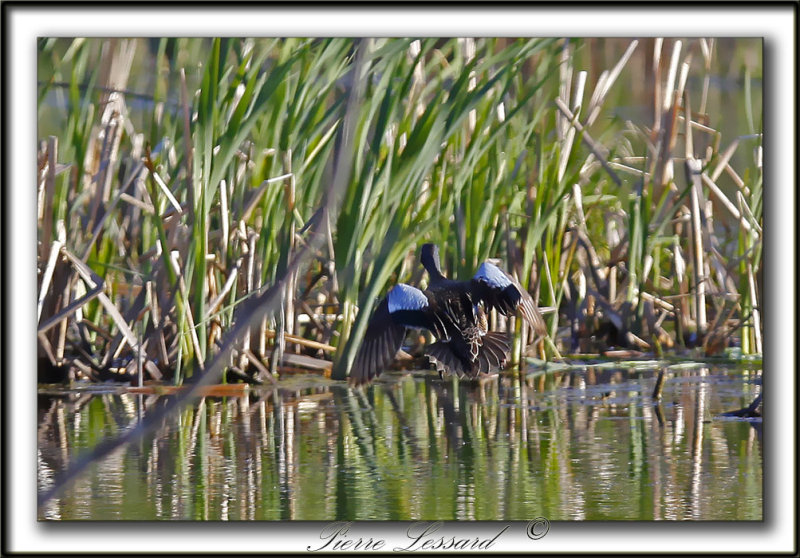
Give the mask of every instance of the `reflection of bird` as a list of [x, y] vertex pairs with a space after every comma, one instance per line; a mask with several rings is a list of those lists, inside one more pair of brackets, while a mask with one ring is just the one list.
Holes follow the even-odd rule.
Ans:
[[517, 281], [490, 262], [483, 263], [470, 281], [458, 281], [447, 279], [441, 272], [437, 245], [424, 244], [421, 251], [421, 262], [430, 276], [428, 288], [423, 291], [405, 284], [397, 284], [378, 305], [368, 324], [364, 339], [357, 353], [350, 375], [350, 381], [356, 385], [367, 383], [377, 376], [391, 363], [402, 344], [407, 328], [423, 328], [432, 332], [438, 340], [424, 350], [441, 375], [445, 372], [473, 378], [504, 366], [509, 350], [507, 334], [488, 331], [486, 312], [495, 309], [503, 315], [512, 314], [519, 308], [523, 317], [539, 336], [545, 332], [544, 323], [531, 297]]

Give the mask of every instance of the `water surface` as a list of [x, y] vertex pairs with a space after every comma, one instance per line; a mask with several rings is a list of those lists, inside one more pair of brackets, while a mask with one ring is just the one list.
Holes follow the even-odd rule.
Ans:
[[[601, 366], [550, 373], [533, 372], [521, 377], [505, 376], [480, 383], [442, 380], [428, 372], [388, 374], [364, 392], [311, 376], [298, 376], [240, 397], [204, 398], [163, 422], [157, 430], [96, 464], [57, 498], [39, 510], [39, 519], [136, 520], [170, 519], [193, 520], [526, 520], [541, 516], [554, 520], [762, 520], [762, 472], [761, 421], [722, 417], [721, 413], [747, 407], [760, 391], [760, 371], [692, 366], [667, 367], [661, 404], [650, 398], [659, 368], [643, 365], [632, 368]], [[88, 386], [84, 389], [39, 389], [39, 487], [51, 486], [55, 473], [86, 449], [137, 424], [140, 418], [172, 396], [128, 394], [120, 386]]]

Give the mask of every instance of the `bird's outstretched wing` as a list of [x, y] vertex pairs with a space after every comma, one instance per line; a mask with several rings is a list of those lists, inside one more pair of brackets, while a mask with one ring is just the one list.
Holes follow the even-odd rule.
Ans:
[[484, 262], [473, 277], [470, 284], [473, 300], [482, 302], [488, 310], [495, 309], [504, 315], [514, 314], [519, 307], [524, 319], [536, 333], [537, 337], [546, 333], [544, 321], [529, 293], [512, 277], [490, 262]]
[[349, 375], [350, 383], [357, 386], [370, 382], [392, 363], [397, 352], [401, 348], [407, 327], [426, 328], [436, 333], [441, 329], [433, 324], [427, 296], [420, 290], [405, 284], [397, 284], [378, 305], [368, 323], [364, 337], [357, 353]]

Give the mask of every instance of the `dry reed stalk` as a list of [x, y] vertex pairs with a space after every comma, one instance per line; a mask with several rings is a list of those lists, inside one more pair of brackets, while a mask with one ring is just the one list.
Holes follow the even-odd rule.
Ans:
[[712, 55], [714, 47], [714, 38], [707, 40], [701, 37], [700, 42], [701, 51], [703, 56], [705, 73], [704, 77], [702, 94], [699, 109], [699, 114], [705, 114], [710, 84], [711, 69]]
[[[580, 124], [578, 120], [580, 107], [584, 92], [586, 77], [586, 71], [580, 71], [578, 76], [573, 103], [574, 116], [565, 116], [563, 123], [565, 129], [565, 133], [562, 140], [562, 145], [557, 175], [557, 182], [561, 182], [566, 171], [567, 162], [572, 151], [576, 129]], [[569, 101], [568, 97], [563, 99], [556, 97], [556, 103], [563, 112]], [[569, 95], [569, 85], [565, 89], [566, 94]], [[571, 115], [572, 111], [566, 110]]]
[[[275, 335], [272, 353], [270, 356], [270, 373], [274, 375], [278, 374], [279, 368], [283, 360], [285, 351], [286, 334], [285, 330], [286, 326], [285, 322], [286, 314], [287, 293], [284, 291], [281, 295], [280, 303], [276, 312]], [[291, 282], [291, 278], [288, 278], [287, 285]]]
[[[146, 299], [146, 293], [145, 289], [139, 288], [138, 293], [133, 301], [128, 308], [122, 315], [123, 320], [127, 323], [134, 324], [140, 321], [149, 310], [145, 305]], [[106, 351], [104, 360], [104, 364], [108, 364], [110, 358], [118, 358], [125, 346], [124, 337], [121, 333], [118, 333], [109, 345], [111, 349]], [[139, 341], [137, 339], [137, 346], [131, 348], [134, 355], [138, 350]]]
[[762, 229], [749, 207], [741, 191], [736, 191], [737, 201], [741, 215], [748, 218], [751, 226], [751, 232], [757, 236], [763, 234]]
[[[562, 100], [566, 106], [569, 102], [573, 71], [571, 51], [569, 47], [569, 40], [565, 40], [562, 49], [559, 67], [559, 93], [558, 98]], [[569, 126], [569, 121], [565, 119], [562, 115], [556, 113], [556, 131], [559, 143], [563, 143]]]
[[578, 184], [573, 184], [572, 190], [573, 196], [573, 202], [575, 206], [576, 213], [578, 217], [578, 224], [582, 231], [587, 232], [586, 219], [583, 207], [583, 198], [581, 189]]
[[587, 75], [587, 71], [579, 71], [578, 74], [577, 83], [575, 88], [572, 108], [578, 118], [583, 104], [583, 100]]
[[[244, 208], [241, 213], [240, 221], [240, 226], [244, 226], [245, 222], [249, 219], [252, 213], [258, 205], [262, 197], [267, 190], [269, 184], [279, 180], [274, 179], [268, 179], [263, 182], [244, 204]], [[284, 176], [276, 177], [281, 180], [285, 178]]]
[[114, 336], [111, 335], [111, 333], [102, 327], [90, 321], [83, 319], [80, 324], [91, 330], [97, 334], [102, 338], [109, 344], [113, 342]]
[[620, 170], [632, 175], [639, 177], [646, 181], [649, 181], [651, 174], [641, 169], [639, 169], [622, 164], [615, 161], [609, 161], [608, 164], [609, 168]]
[[726, 164], [724, 170], [733, 181], [739, 189], [745, 193], [746, 195], [750, 195], [749, 190], [743, 180], [733, 168], [730, 164]]
[[615, 265], [610, 268], [608, 276], [609, 289], [608, 290], [609, 301], [616, 303], [617, 296], [618, 290], [618, 267], [619, 266]]
[[99, 285], [78, 299], [74, 300], [63, 308], [56, 314], [50, 317], [39, 325], [37, 329], [37, 333], [42, 334], [46, 332], [56, 325], [60, 325], [62, 321], [68, 318], [79, 309], [102, 293], [103, 289], [102, 285]]
[[735, 138], [720, 156], [717, 164], [710, 176], [712, 181], [716, 181], [725, 169], [727, 166], [732, 156], [739, 144], [740, 138]]
[[713, 179], [703, 172], [701, 178], [703, 182], [715, 196], [717, 200], [721, 202], [723, 206], [739, 223], [746, 231], [753, 234], [757, 237], [758, 233], [751, 227], [750, 223], [725, 195], [716, 184]]
[[673, 305], [666, 301], [661, 298], [651, 294], [645, 291], [640, 292], [640, 296], [647, 301], [651, 301], [654, 305], [659, 307], [669, 313], [674, 313], [675, 309]]
[[687, 182], [691, 185], [690, 190], [691, 234], [693, 254], [693, 272], [695, 292], [695, 317], [698, 334], [704, 334], [706, 330], [706, 316], [705, 301], [706, 285], [703, 242], [703, 234], [701, 226], [700, 203], [700, 196], [702, 163], [695, 159], [687, 159], [685, 163]]
[[111, 93], [101, 119], [101, 135], [103, 142], [101, 151], [99, 175], [96, 180], [98, 192], [102, 192], [101, 197], [95, 198], [101, 201], [98, 211], [104, 210], [102, 204], [108, 202], [111, 196], [112, 183], [115, 173], [116, 163], [119, 157], [119, 148], [122, 136], [124, 119], [122, 105], [122, 99], [119, 93]]
[[261, 360], [258, 356], [248, 349], [245, 350], [249, 363], [253, 365], [258, 370], [256, 377], [260, 380], [269, 379], [273, 384], [277, 384], [277, 381], [275, 377], [264, 365]]
[[[656, 179], [659, 186], [670, 184], [673, 177], [673, 160], [671, 156], [677, 135], [677, 128], [676, 123], [678, 108], [678, 98], [675, 83], [681, 47], [681, 41], [675, 41], [663, 95], [661, 103], [657, 111], [660, 117], [660, 125], [656, 127], [657, 133], [655, 145], [655, 156], [651, 173]], [[660, 215], [656, 219], [660, 220], [664, 216]]]
[[58, 238], [52, 242], [52, 246], [48, 248], [49, 252], [48, 261], [43, 274], [37, 304], [37, 321], [41, 320], [42, 309], [46, 298], [49, 292], [54, 271], [62, 248], [65, 244], [66, 240], [66, 231], [64, 225], [63, 220], [59, 220], [57, 224], [57, 232]]
[[[285, 324], [285, 332], [292, 335], [295, 331], [295, 303], [294, 298], [297, 286], [298, 275], [296, 271], [290, 274], [286, 289]], [[295, 212], [296, 199], [295, 201], [296, 191], [295, 177], [292, 167], [292, 150], [288, 149], [284, 157], [285, 175], [287, 178], [284, 185], [286, 194], [287, 210], [287, 214], [291, 216]], [[288, 254], [287, 259], [291, 257], [296, 248], [296, 225], [295, 220], [290, 218], [287, 234], [288, 242]]]
[[[115, 305], [103, 291], [97, 295], [99, 300], [131, 348], [135, 350], [138, 345], [136, 337]], [[104, 285], [104, 281], [99, 277], [81, 260], [75, 256], [67, 249], [63, 247], [62, 252], [71, 262], [74, 270], [78, 273], [83, 280], [90, 289], [95, 289]]]
[[123, 118], [121, 112], [122, 99], [119, 93], [114, 92], [109, 94], [101, 118], [101, 123], [93, 137], [96, 146], [99, 141], [99, 147], [89, 152], [92, 156], [91, 161], [88, 165], [91, 170], [87, 189], [94, 192], [88, 214], [88, 229], [95, 232], [84, 253], [86, 259], [99, 233], [103, 223], [113, 207], [106, 206], [111, 196], [111, 180], [114, 175], [113, 169], [118, 158], [119, 149], [122, 133], [122, 124]]
[[[690, 118], [688, 116], [683, 119], [684, 125], [685, 160], [694, 159], [694, 140], [692, 131]], [[687, 91], [684, 95], [683, 88], [685, 84], [685, 77], [682, 73], [682, 81], [679, 93], [683, 96], [684, 102], [683, 113], [687, 115], [691, 114], [689, 93]], [[688, 69], [688, 65], [683, 65], [684, 69]]]
[[654, 116], [653, 127], [653, 137], [657, 138], [660, 132], [662, 117], [662, 109], [663, 103], [661, 85], [661, 57], [663, 42], [663, 38], [657, 37], [654, 42], [653, 55], [653, 112]]
[[[188, 323], [188, 329], [198, 369], [202, 372], [205, 368], [204, 358], [200, 348], [199, 339], [197, 335], [197, 330], [190, 305], [185, 303], [181, 305], [184, 316]], [[186, 286], [180, 264], [180, 256], [177, 250], [170, 251], [170, 260], [172, 267], [177, 279], [179, 289], [176, 295], [181, 297], [185, 301], [189, 300]]]
[[[258, 234], [252, 231], [247, 237], [247, 242], [243, 244], [243, 249], [247, 258], [247, 270], [245, 276], [245, 283], [246, 293], [251, 294], [254, 290], [255, 247]], [[244, 335], [241, 343], [242, 351], [239, 356], [239, 367], [244, 370], [247, 369], [249, 360], [245, 352], [251, 348], [251, 328], [247, 329]], [[240, 221], [240, 230], [246, 230], [244, 221]]]
[[[89, 257], [93, 247], [98, 240], [105, 224], [108, 218], [113, 215], [113, 211], [121, 198], [122, 195], [128, 192], [135, 184], [139, 174], [135, 172], [130, 175], [126, 181], [120, 188], [117, 195], [108, 200], [102, 211], [97, 209], [103, 213], [98, 219], [94, 219], [95, 214], [90, 211], [90, 217], [92, 220], [93, 225], [88, 227], [91, 231], [89, 240], [86, 243], [84, 250], [81, 254], [81, 260], [86, 261]], [[137, 171], [141, 171], [143, 167], [137, 164], [135, 168]], [[105, 163], [111, 165], [110, 160]]]
[[752, 309], [753, 331], [755, 346], [755, 352], [759, 354], [763, 354], [763, 346], [761, 332], [761, 324], [758, 297], [757, 296], [756, 284], [752, 267], [752, 263], [748, 261], [747, 264], [747, 278]]
[[266, 358], [267, 352], [267, 339], [266, 332], [268, 325], [268, 321], [266, 315], [262, 320], [260, 325], [258, 329], [259, 333], [258, 348], [257, 354], [262, 358]]
[[318, 332], [318, 338], [329, 335], [331, 331], [331, 326], [326, 322], [321, 320], [318, 315], [322, 311], [314, 311], [305, 300], [298, 299], [298, 303], [305, 314], [300, 314], [297, 316], [298, 320], [298, 324], [302, 319], [307, 319], [309, 322], [313, 323]]
[[[581, 124], [578, 119], [564, 104], [558, 97], [555, 101], [558, 108], [573, 126], [572, 131], [576, 129], [582, 134], [581, 137], [584, 142], [610, 176], [617, 186], [621, 186], [622, 182], [607, 160], [607, 156], [595, 142]], [[559, 167], [559, 181], [563, 177], [563, 173], [565, 169], [567, 158], [562, 156], [562, 162]], [[571, 150], [571, 140], [574, 136], [574, 132], [573, 135], [568, 137], [570, 148]], [[566, 150], [561, 153], [570, 153]]]
[[210, 319], [219, 306], [228, 295], [235, 284], [239, 276], [239, 271], [242, 263], [243, 257], [240, 257], [235, 263], [233, 268], [230, 272], [222, 288], [208, 304], [204, 318], [206, 320]]
[[[170, 203], [177, 214], [180, 215], [183, 213], [183, 206], [178, 201], [168, 186], [158, 172], [154, 169], [148, 169], [155, 183], [160, 189]], [[193, 206], [189, 205], [190, 214]]]
[[163, 324], [157, 295], [153, 290], [153, 282], [148, 280], [145, 284], [146, 298], [148, 306], [150, 310], [152, 321], [152, 327], [157, 338], [156, 343], [159, 354], [160, 361], [164, 367], [169, 368], [170, 364], [164, 333], [164, 324]]
[[[708, 126], [691, 119], [689, 120], [689, 124], [693, 130], [701, 131], [711, 136], [716, 136], [718, 133], [718, 131]], [[686, 118], [682, 115], [678, 115], [678, 123], [685, 123]]]
[[[67, 328], [68, 325], [67, 320], [62, 320], [58, 325], [58, 330], [56, 334], [56, 340], [55, 355], [58, 362], [64, 362]], [[67, 279], [64, 284], [60, 301], [60, 306], [67, 305], [69, 304], [71, 289], [71, 284], [70, 279]]]
[[[681, 40], [676, 40], [673, 45], [673, 50], [668, 71], [667, 80], [666, 79], [663, 101], [663, 110], [667, 111], [673, 108], [675, 103], [675, 98], [673, 94], [675, 90], [675, 81], [677, 77], [677, 70], [679, 62], [682, 44]], [[679, 100], [680, 95], [676, 96]]]
[[50, 259], [53, 221], [53, 201], [55, 194], [55, 182], [58, 148], [58, 138], [54, 136], [49, 136], [47, 142], [47, 167], [44, 182], [44, 206], [42, 222], [42, 231], [39, 240], [41, 243], [41, 259], [46, 260]]
[[628, 47], [618, 62], [610, 72], [603, 72], [595, 87], [587, 109], [588, 115], [585, 121], [585, 126], [590, 127], [599, 115], [603, 105], [611, 88], [619, 76], [624, 67], [630, 59], [638, 45], [638, 40], [632, 40]]
[[155, 215], [155, 209], [152, 205], [147, 203], [132, 196], [126, 192], [120, 193], [120, 200], [125, 202], [140, 209], [148, 214]]
[[[228, 206], [228, 188], [226, 180], [222, 180], [219, 187], [220, 197], [220, 212], [221, 230], [220, 245], [221, 265], [223, 269], [226, 267], [227, 259], [229, 236], [230, 216]], [[237, 270], [238, 268], [238, 261], [237, 263]]]
[[[476, 57], [476, 48], [475, 39], [471, 38], [458, 39], [461, 44], [466, 63], [468, 64]], [[477, 112], [474, 108], [468, 113], [467, 124], [467, 128], [470, 136], [475, 132]], [[469, 91], [473, 91], [477, 85], [477, 80], [474, 69], [470, 71], [467, 89]]]
[[[575, 232], [576, 240], [575, 247], [579, 246], [583, 248], [587, 256], [587, 260], [579, 259], [582, 269], [591, 277], [595, 285], [601, 290], [605, 291], [607, 287], [607, 273], [599, 256], [595, 248], [588, 235], [588, 231], [578, 228]], [[559, 272], [562, 278], [566, 276], [568, 267], [571, 262], [571, 253], [564, 263], [564, 268]]]
[[56, 357], [50, 341], [47, 336], [41, 333], [37, 333], [37, 337], [39, 341], [39, 345], [51, 364], [51, 365], [55, 366], [59, 364], [59, 362]]

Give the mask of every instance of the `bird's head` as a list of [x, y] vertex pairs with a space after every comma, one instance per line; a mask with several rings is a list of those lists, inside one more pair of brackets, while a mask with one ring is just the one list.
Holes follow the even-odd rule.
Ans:
[[427, 243], [422, 246], [421, 250], [420, 261], [431, 277], [436, 279], [443, 278], [441, 271], [439, 254], [439, 250], [437, 244]]

